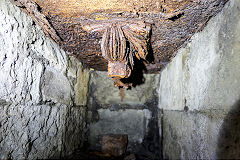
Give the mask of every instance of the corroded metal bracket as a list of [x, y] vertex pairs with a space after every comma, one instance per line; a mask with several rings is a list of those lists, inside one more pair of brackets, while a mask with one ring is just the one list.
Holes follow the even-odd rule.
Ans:
[[140, 20], [131, 21], [125, 20], [110, 20], [112, 21], [101, 22], [103, 23], [89, 24], [83, 25], [84, 29], [89, 32], [98, 32], [102, 33], [101, 47], [102, 55], [108, 62], [108, 76], [114, 79], [115, 83], [115, 86], [124, 87], [122, 88], [127, 88], [132, 84], [125, 84], [121, 82], [121, 79], [130, 77], [134, 64], [134, 57], [140, 60], [146, 60], [146, 56], [148, 55], [148, 49], [150, 38], [151, 23]]

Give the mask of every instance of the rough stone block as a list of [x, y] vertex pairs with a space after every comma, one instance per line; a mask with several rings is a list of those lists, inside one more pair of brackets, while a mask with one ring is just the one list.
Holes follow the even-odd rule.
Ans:
[[111, 155], [116, 156], [116, 157], [121, 156], [125, 153], [127, 148], [128, 136], [126, 135], [116, 135], [110, 134], [108, 135], [103, 135], [102, 140], [102, 151], [103, 153], [107, 153]]
[[84, 133], [85, 108], [76, 107], [72, 107], [74, 97], [72, 94], [74, 79], [69, 78], [66, 73], [69, 68], [65, 52], [54, 42], [45, 36], [40, 27], [27, 15], [18, 8], [12, 5], [9, 0], [0, 0], [0, 159], [49, 159], [54, 158], [58, 159], [71, 153], [75, 149], [82, 145], [83, 141]]
[[113, 104], [111, 103], [119, 104], [123, 104], [136, 105], [143, 104], [152, 99], [154, 95], [154, 90], [157, 88], [159, 80], [159, 75], [157, 74], [145, 74], [142, 78], [140, 74], [137, 80], [137, 81], [141, 81], [145, 82], [141, 84], [136, 87], [132, 87], [131, 90], [126, 90], [124, 91], [125, 97], [123, 101], [121, 101], [121, 97], [119, 94], [119, 89], [115, 87], [114, 87], [112, 79], [107, 76], [107, 72], [95, 72], [91, 74], [90, 85], [90, 91], [92, 91], [94, 99], [100, 104]]
[[136, 156], [133, 154], [131, 154], [127, 156], [123, 159], [126, 160], [136, 160]]
[[239, 45], [240, 39], [240, 21], [239, 12], [240, 2], [236, 0], [230, 0], [219, 14], [210, 20], [208, 24], [203, 31], [197, 33], [191, 38], [191, 42], [187, 44], [187, 46], [179, 50], [176, 57], [166, 67], [161, 73], [161, 77], [159, 91], [159, 107], [168, 110], [182, 110], [187, 106], [191, 110], [220, 109], [229, 110], [232, 105], [240, 98], [240, 70], [237, 68], [240, 68], [240, 49]]
[[148, 130], [148, 124], [152, 116], [150, 111], [146, 109], [142, 110], [127, 109], [125, 110], [111, 111], [108, 109], [99, 109], [98, 112], [99, 117], [99, 121], [90, 124], [90, 130], [89, 141], [92, 148], [100, 148], [100, 146], [99, 142], [101, 141], [100, 137], [105, 134], [127, 134], [128, 136], [129, 146], [128, 144], [128, 149], [136, 149], [135, 145], [137, 144], [141, 144], [143, 141], [144, 137]]
[[43, 100], [46, 101], [54, 101], [55, 103], [58, 102], [65, 104], [70, 104], [71, 98], [71, 87], [69, 82], [66, 76], [65, 76], [57, 70], [53, 68], [47, 67], [45, 73], [43, 82], [42, 86]]
[[214, 159], [218, 158], [218, 154], [215, 152], [218, 146], [218, 142], [220, 134], [221, 126], [223, 123], [223, 119], [226, 115], [224, 113], [218, 112], [201, 113], [195, 112], [166, 111], [164, 111], [163, 114], [163, 154], [164, 158], [169, 159]]

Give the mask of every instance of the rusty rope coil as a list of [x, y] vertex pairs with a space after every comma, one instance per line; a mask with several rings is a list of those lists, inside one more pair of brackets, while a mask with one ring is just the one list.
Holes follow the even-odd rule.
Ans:
[[140, 60], [140, 59], [144, 59], [145, 60], [148, 53], [148, 47], [147, 49], [149, 38], [145, 33], [145, 36], [132, 30], [129, 26], [125, 25], [126, 26], [122, 26], [118, 23], [114, 23], [109, 25], [105, 28], [102, 38], [101, 45], [102, 56], [107, 60], [108, 60], [108, 74], [110, 77], [114, 77], [127, 78], [131, 75], [131, 70], [133, 70], [134, 62], [134, 56]]

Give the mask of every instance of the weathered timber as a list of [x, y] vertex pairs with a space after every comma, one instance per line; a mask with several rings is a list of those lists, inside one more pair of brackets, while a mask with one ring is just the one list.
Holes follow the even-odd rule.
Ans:
[[44, 1], [40, 0], [12, 0], [21, 8], [29, 14], [38, 22], [45, 32], [49, 36], [59, 43], [64, 50], [68, 51], [69, 54], [74, 55], [82, 62], [86, 65], [97, 70], [107, 70], [107, 60], [102, 57], [101, 48], [101, 41], [103, 34], [100, 32], [91, 32], [87, 31], [87, 25], [92, 27], [93, 30], [101, 27], [94, 28], [94, 24], [100, 25], [115, 19], [127, 19], [129, 22], [139, 20], [153, 23], [151, 32], [150, 49], [149, 53], [146, 57], [149, 63], [144, 62], [147, 73], [154, 73], [160, 70], [174, 57], [177, 50], [182, 46], [186, 44], [193, 34], [203, 29], [209, 19], [217, 14], [228, 0], [183, 0], [179, 1], [173, 0], [143, 0], [139, 1], [131, 0], [121, 0], [117, 1], [111, 0], [84, 0], [80, 1], [76, 0], [49, 0]]

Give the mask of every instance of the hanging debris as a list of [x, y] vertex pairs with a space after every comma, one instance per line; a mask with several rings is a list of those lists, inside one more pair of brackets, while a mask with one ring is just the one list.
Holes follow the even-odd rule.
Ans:
[[88, 25], [84, 25], [83, 28], [89, 32], [103, 32], [101, 43], [101, 49], [102, 55], [108, 62], [108, 76], [114, 80], [114, 86], [122, 88], [127, 88], [131, 86], [131, 84], [126, 84], [121, 81], [121, 79], [130, 77], [132, 71], [134, 66], [134, 56], [139, 60], [146, 60], [146, 56], [148, 55], [148, 46], [150, 39], [149, 35], [151, 28], [151, 23], [147, 23], [143, 21], [139, 20], [132, 21], [122, 20], [113, 20], [111, 21], [104, 21], [101, 23]]

